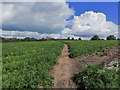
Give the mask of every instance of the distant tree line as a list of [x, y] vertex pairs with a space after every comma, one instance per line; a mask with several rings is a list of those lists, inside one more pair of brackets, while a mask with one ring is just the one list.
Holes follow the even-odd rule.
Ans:
[[[78, 39], [74, 39], [72, 36], [72, 38], [68, 37], [67, 39], [56, 39], [48, 37], [46, 38], [39, 39], [27, 37], [23, 39], [13, 38], [6, 38], [0, 37], [0, 42], [15, 42], [24, 41], [22, 42], [27, 41], [43, 41], [56, 40], [83, 40], [79, 37]], [[114, 35], [110, 35], [106, 37], [106, 40], [115, 40], [120, 40], [119, 38], [117, 39], [116, 38]], [[105, 40], [103, 39], [99, 39], [101, 38], [97, 35], [93, 35], [95, 36], [92, 36], [90, 40]]]
[[78, 39], [74, 39], [73, 37], [70, 39], [70, 37], [68, 37], [67, 40], [82, 40], [80, 37]]
[[[110, 35], [106, 37], [106, 40], [115, 40], [120, 40], [119, 38], [117, 39], [116, 38], [114, 35]], [[105, 40], [103, 39], [99, 39], [101, 38], [97, 35], [95, 35], [89, 40]]]
[[[30, 38], [30, 37], [27, 37], [23, 39], [18, 39], [18, 38], [3, 38], [3, 37], [0, 37], [0, 38], [2, 42], [19, 42], [21, 41], [24, 42], [24, 41], [47, 41], [48, 39], [42, 38], [42, 39]], [[53, 39], [51, 39], [52, 41]], [[50, 39], [49, 40], [50, 40]]]
[[[117, 39], [116, 38], [114, 35], [110, 35], [106, 37], [106, 40], [115, 40], [120, 40], [119, 38]], [[93, 35], [95, 36], [92, 36], [90, 40], [103, 40], [105, 39], [101, 39], [98, 35]], [[77, 39], [72, 38], [70, 39], [70, 37], [68, 37], [67, 40], [76, 40]], [[77, 40], [82, 40], [79, 36], [79, 38]]]

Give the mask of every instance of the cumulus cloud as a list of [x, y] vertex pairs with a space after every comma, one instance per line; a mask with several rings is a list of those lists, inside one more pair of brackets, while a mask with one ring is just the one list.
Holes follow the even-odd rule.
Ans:
[[74, 11], [68, 7], [68, 4], [64, 2], [22, 2], [17, 3], [17, 2], [10, 3], [6, 2], [8, 3], [3, 3], [2, 21], [3, 29], [8, 30], [17, 30], [22, 31], [26, 30], [29, 31], [33, 31], [41, 33], [57, 33], [62, 31], [67, 23], [66, 19], [70, 17], [69, 16], [73, 15]]
[[[117, 36], [118, 32], [118, 26], [112, 22], [108, 21], [106, 21], [106, 15], [102, 13], [96, 13], [92, 11], [87, 11], [89, 12], [86, 12], [82, 14], [79, 16], [74, 16], [74, 17], [71, 21], [71, 23], [70, 23], [72, 27], [71, 26], [71, 30], [66, 30], [66, 29], [61, 32], [65, 32], [70, 33], [76, 35], [89, 36], [96, 35], [96, 34], [102, 37], [104, 37], [108, 35], [112, 34]], [[70, 32], [67, 32], [68, 31]]]

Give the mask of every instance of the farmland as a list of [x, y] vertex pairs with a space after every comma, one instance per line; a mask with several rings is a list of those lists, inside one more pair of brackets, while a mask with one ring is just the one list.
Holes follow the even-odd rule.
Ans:
[[46, 87], [51, 85], [52, 84], [51, 79], [52, 81], [52, 77], [48, 74], [50, 70], [51, 70], [54, 65], [56, 65], [57, 61], [57, 57], [60, 55], [63, 45], [61, 42], [57, 42], [53, 41], [49, 42], [50, 41], [46, 42], [25, 42], [7, 43], [3, 43], [3, 51], [2, 55], [3, 61], [3, 88], [34, 88], [38, 86], [46, 86]]
[[119, 45], [118, 44], [118, 41], [117, 40], [103, 41], [105, 40], [96, 41], [98, 40], [94, 41], [63, 41], [68, 44], [70, 55], [69, 56], [73, 58], [76, 57], [80, 57], [90, 55], [90, 54], [98, 52], [112, 47], [115, 46]]
[[[61, 56], [62, 63], [63, 62], [68, 62], [68, 64], [73, 64], [75, 62], [74, 57], [80, 57], [89, 55], [93, 53], [96, 53], [101, 51], [118, 45], [118, 41], [116, 40], [110, 40], [106, 41], [102, 40], [96, 41], [83, 41], [85, 40], [78, 41], [70, 40], [66, 40], [64, 41], [49, 41], [31, 42], [25, 42], [3, 43], [2, 49], [3, 49], [2, 53], [3, 71], [3, 88], [35, 88], [41, 86], [45, 87], [49, 87], [53, 85], [53, 78], [49, 73], [53, 68], [53, 66], [57, 65], [58, 61], [58, 56], [60, 56], [64, 45], [65, 43], [68, 47], [68, 50], [70, 53], [69, 57], [67, 54], [65, 56], [63, 52], [63, 56], [62, 58]], [[68, 68], [66, 69], [69, 69], [64, 72], [61, 73], [64, 74], [69, 72], [67, 71], [70, 70], [72, 65], [68, 65], [69, 67], [69, 68], [63, 63], [63, 72], [64, 71], [64, 66]], [[69, 63], [71, 59], [73, 59], [73, 62]], [[68, 61], [64, 61], [64, 60], [63, 57], [66, 59]], [[60, 70], [61, 68], [61, 67], [57, 69]], [[65, 51], [66, 53], [67, 49], [67, 47]], [[74, 69], [73, 70], [74, 72]]]

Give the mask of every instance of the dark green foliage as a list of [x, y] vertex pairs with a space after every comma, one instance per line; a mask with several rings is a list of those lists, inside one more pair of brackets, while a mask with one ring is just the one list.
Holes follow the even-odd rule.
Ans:
[[116, 37], [114, 35], [110, 35], [105, 39], [110, 40], [116, 40]]
[[74, 40], [74, 38], [71, 39]]
[[102, 89], [109, 88], [119, 88], [119, 84], [118, 81], [119, 77], [118, 77], [119, 75], [116, 70], [110, 69], [105, 68], [100, 66], [94, 65], [88, 65], [82, 68], [81, 69], [79, 73], [74, 76], [73, 80], [75, 83], [81, 87], [82, 84], [82, 87], [87, 89], [100, 88], [104, 88]]
[[103, 40], [105, 39], [101, 39], [99, 40]]
[[70, 40], [70, 37], [68, 37], [67, 40]]
[[45, 41], [41, 42], [26, 42], [8, 43], [3, 43], [3, 48], [2, 46], [3, 52], [2, 50], [3, 62], [2, 60], [3, 66], [3, 74], [2, 72], [3, 79], [2, 77], [3, 83], [2, 81], [3, 88], [35, 88], [39, 86], [43, 86], [47, 87], [52, 85], [52, 78], [49, 74], [49, 72], [53, 67], [53, 66], [57, 64], [57, 58], [61, 53], [62, 47], [63, 49], [63, 45], [61, 42], [53, 41]]
[[92, 40], [100, 40], [99, 36], [98, 35], [94, 35], [91, 39]]
[[2, 42], [17, 42], [30, 41], [46, 41], [46, 39], [42, 38], [43, 39], [39, 39], [27, 37], [22, 39], [14, 38], [5, 38], [1, 37]]
[[82, 40], [79, 36], [79, 39], [77, 40]]

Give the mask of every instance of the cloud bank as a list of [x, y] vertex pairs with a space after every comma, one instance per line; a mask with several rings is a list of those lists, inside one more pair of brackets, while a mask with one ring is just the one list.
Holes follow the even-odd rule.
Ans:
[[[67, 39], [68, 37], [78, 39], [79, 37], [73, 35], [63, 34], [54, 34], [56, 33], [50, 34], [45, 34], [47, 33], [42, 34], [37, 32], [23, 31], [10, 31], [0, 30], [0, 35], [4, 36], [2, 37], [10, 38], [17, 37], [15, 38], [20, 38], [31, 37], [39, 39], [47, 37], [51, 37], [57, 39], [62, 38], [63, 39]], [[80, 37], [83, 39], [85, 38]]]

